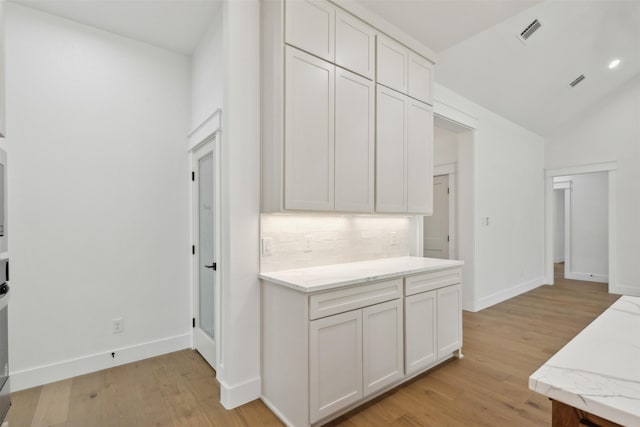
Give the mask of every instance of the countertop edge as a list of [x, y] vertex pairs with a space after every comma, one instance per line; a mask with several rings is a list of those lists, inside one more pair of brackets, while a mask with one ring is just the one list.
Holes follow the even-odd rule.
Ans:
[[[303, 293], [312, 293], [334, 289], [347, 287], [360, 284], [373, 282], [400, 277], [413, 275], [427, 272], [457, 268], [463, 267], [464, 262], [459, 260], [442, 260], [447, 262], [443, 265], [431, 266], [418, 268], [404, 269], [399, 269], [395, 271], [378, 275], [353, 277], [346, 280], [337, 280], [333, 282], [309, 286], [304, 286], [288, 281], [277, 278], [270, 275], [272, 273], [259, 273], [258, 276], [261, 280], [271, 283], [287, 287]], [[327, 269], [336, 265], [328, 265]], [[282, 272], [271, 272], [275, 274]], [[371, 260], [375, 262], [380, 260]], [[316, 269], [321, 267], [312, 267]]]

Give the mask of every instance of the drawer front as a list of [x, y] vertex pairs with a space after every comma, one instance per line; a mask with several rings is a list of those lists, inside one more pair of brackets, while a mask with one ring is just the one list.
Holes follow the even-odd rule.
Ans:
[[438, 271], [412, 276], [405, 278], [405, 295], [408, 296], [436, 289], [455, 284], [461, 283], [461, 268], [453, 268], [455, 269], [450, 269]]
[[399, 298], [402, 296], [402, 278], [392, 280], [342, 289], [323, 293], [310, 296], [310, 320], [316, 319], [364, 307]]

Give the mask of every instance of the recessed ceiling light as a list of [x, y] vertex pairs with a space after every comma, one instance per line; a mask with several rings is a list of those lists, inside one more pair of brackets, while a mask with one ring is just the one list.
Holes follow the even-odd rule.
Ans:
[[609, 69], [615, 69], [620, 63], [620, 59], [615, 59], [609, 63]]

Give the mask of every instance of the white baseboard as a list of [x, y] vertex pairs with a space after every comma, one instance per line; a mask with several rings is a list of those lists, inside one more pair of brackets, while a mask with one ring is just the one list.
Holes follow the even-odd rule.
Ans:
[[227, 409], [232, 409], [254, 400], [260, 398], [261, 394], [261, 377], [256, 377], [235, 385], [231, 386], [224, 381], [220, 381], [221, 397], [221, 404]]
[[584, 273], [574, 272], [570, 272], [565, 275], [566, 280], [567, 279], [585, 281], [595, 282], [602, 283], [608, 283], [608, 275], [596, 274]]
[[294, 427], [294, 424], [289, 421], [265, 396], [261, 395], [260, 398], [263, 402], [280, 420], [285, 426], [290, 427]]
[[613, 285], [610, 285], [609, 290], [610, 293], [623, 295], [634, 296], [640, 296], [640, 286]]
[[486, 297], [481, 298], [476, 302], [475, 307], [476, 311], [479, 311], [529, 291], [538, 287], [545, 283], [544, 277], [541, 277], [525, 282], [504, 290], [495, 293]]
[[190, 348], [191, 344], [191, 333], [176, 336], [139, 344], [113, 350], [116, 357], [112, 357], [111, 351], [92, 354], [64, 361], [10, 373], [12, 391], [17, 391], [70, 378], [81, 375], [105, 369], [172, 352]]

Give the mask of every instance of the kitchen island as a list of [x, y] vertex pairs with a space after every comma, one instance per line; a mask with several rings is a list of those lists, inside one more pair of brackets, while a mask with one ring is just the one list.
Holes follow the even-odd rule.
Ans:
[[399, 257], [260, 274], [262, 284], [262, 400], [286, 425], [300, 427], [320, 425], [453, 357], [461, 357], [462, 337], [461, 288], [461, 261], [433, 259], [418, 257]]
[[623, 296], [611, 306], [535, 372], [529, 377], [529, 388], [550, 398], [553, 402], [553, 427], [584, 425], [591, 426], [640, 426], [640, 297]]

